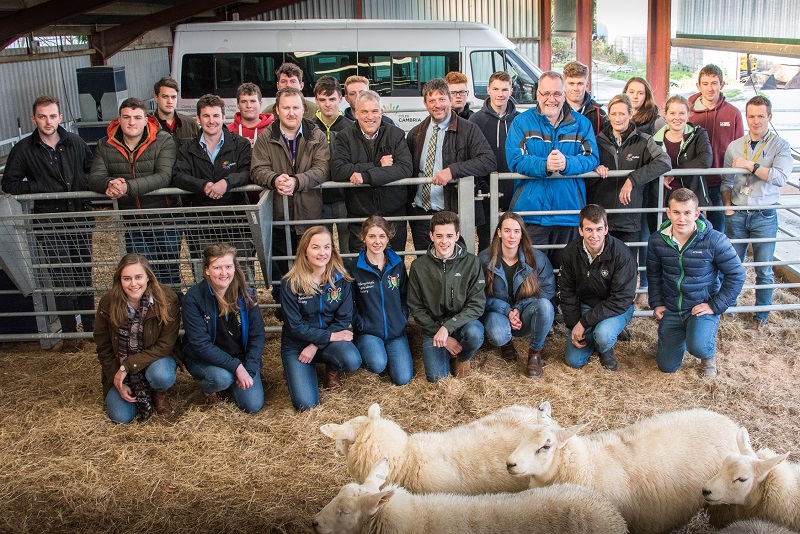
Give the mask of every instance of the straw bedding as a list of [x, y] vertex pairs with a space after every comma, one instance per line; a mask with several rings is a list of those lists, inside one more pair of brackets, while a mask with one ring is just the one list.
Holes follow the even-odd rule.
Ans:
[[[170, 393], [175, 415], [123, 426], [109, 422], [101, 397], [100, 370], [91, 343], [79, 355], [40, 350], [37, 343], [2, 345], [0, 369], [0, 532], [310, 532], [310, 520], [349, 479], [343, 460], [334, 455], [333, 443], [319, 432], [319, 425], [365, 415], [369, 404], [379, 401], [384, 416], [394, 419], [409, 432], [441, 430], [476, 419], [508, 404], [552, 402], [554, 416], [563, 426], [591, 421], [590, 432], [611, 429], [659, 412], [695, 407], [714, 409], [748, 427], [755, 446], [796, 452], [800, 433], [800, 379], [797, 356], [800, 346], [800, 316], [790, 313], [772, 313], [769, 334], [758, 335], [746, 328], [749, 316], [722, 323], [718, 339], [720, 374], [714, 381], [698, 377], [699, 365], [687, 356], [682, 369], [672, 376], [659, 373], [654, 362], [656, 327], [652, 319], [635, 319], [632, 324], [633, 340], [617, 345], [620, 373], [603, 371], [595, 356], [583, 370], [571, 370], [562, 363], [566, 330], [561, 324], [545, 344], [545, 374], [540, 381], [520, 376], [523, 361], [514, 366], [500, 359], [498, 351], [485, 346], [475, 357], [472, 374], [464, 380], [446, 379], [437, 384], [426, 383], [422, 369], [419, 333], [410, 334], [416, 374], [410, 385], [395, 388], [386, 377], [359, 371], [346, 377], [341, 391], [322, 393], [322, 406], [305, 413], [293, 413], [281, 368], [278, 337], [270, 335], [264, 356], [266, 407], [256, 415], [241, 414], [231, 403], [206, 409], [198, 385], [184, 372]], [[679, 532], [689, 534], [713, 532], [702, 513]], [[797, 295], [781, 290], [775, 292], [775, 302], [798, 302]], [[519, 354], [526, 354], [526, 339], [515, 341]], [[277, 325], [270, 312], [265, 312], [268, 324]], [[741, 301], [753, 301], [751, 291]]]

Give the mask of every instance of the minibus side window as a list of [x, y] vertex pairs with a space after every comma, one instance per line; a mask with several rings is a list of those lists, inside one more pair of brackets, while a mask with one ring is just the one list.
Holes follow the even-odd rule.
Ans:
[[213, 93], [215, 85], [214, 80], [214, 62], [212, 54], [185, 54], [182, 59], [180, 85], [182, 98], [198, 98], [204, 94]]
[[512, 95], [517, 103], [522, 104], [530, 104], [536, 101], [537, 78], [529, 70], [522, 59], [511, 50], [505, 51], [506, 65], [505, 69], [512, 78]]
[[214, 56], [215, 78], [216, 86], [213, 93], [223, 98], [235, 98], [237, 88], [242, 82], [242, 54], [221, 54]]
[[471, 52], [470, 57], [473, 86], [473, 93], [476, 98], [483, 99], [488, 98], [488, 80], [493, 73], [504, 69], [504, 59], [501, 51], [495, 50], [491, 51], [483, 51]]
[[420, 96], [419, 67], [419, 54], [399, 53], [397, 54], [392, 54], [392, 75], [393, 73], [391, 92], [391, 96]]
[[358, 66], [358, 75], [366, 77], [369, 81], [371, 90], [375, 91], [382, 96], [390, 96], [392, 89], [391, 82], [392, 72], [391, 55], [386, 52], [366, 52], [359, 53]]
[[433, 78], [442, 78], [449, 72], [454, 71], [461, 72], [459, 61], [460, 56], [458, 52], [435, 52], [427, 53], [423, 52], [420, 56], [420, 86]]
[[275, 71], [283, 61], [283, 53], [248, 53], [243, 55], [244, 68], [242, 78], [242, 82], [248, 82], [257, 84], [262, 92], [262, 97], [270, 96], [274, 97], [276, 90], [276, 84]]
[[333, 76], [343, 84], [348, 76], [356, 74], [356, 52], [342, 52], [334, 51], [332, 52], [298, 52], [286, 54], [286, 61], [298, 64], [303, 71], [303, 80], [304, 86], [302, 91], [304, 95], [310, 98], [314, 97], [314, 87], [320, 76], [327, 75]]

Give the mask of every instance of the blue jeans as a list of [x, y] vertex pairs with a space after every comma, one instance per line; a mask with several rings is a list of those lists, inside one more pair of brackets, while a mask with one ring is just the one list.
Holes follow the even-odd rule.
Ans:
[[554, 308], [550, 300], [537, 298], [523, 309], [521, 314], [522, 328], [518, 330], [512, 330], [508, 316], [495, 312], [487, 312], [482, 319], [485, 331], [485, 336], [489, 343], [498, 347], [503, 346], [510, 342], [512, 337], [522, 337], [530, 334], [530, 350], [541, 350], [554, 319]]
[[253, 385], [247, 389], [240, 388], [236, 383], [235, 374], [221, 367], [191, 360], [186, 362], [186, 368], [193, 377], [201, 381], [201, 386], [204, 393], [209, 394], [231, 389], [237, 407], [246, 413], [257, 413], [264, 405], [264, 393], [262, 381], [258, 371], [253, 378]]
[[[718, 232], [726, 233], [726, 216], [724, 215], [724, 211], [706, 211], [706, 219], [712, 224], [713, 229], [720, 231]], [[721, 187], [719, 186], [708, 186], [708, 196], [712, 206], [722, 206]]]
[[358, 369], [362, 363], [361, 353], [353, 342], [340, 341], [330, 343], [322, 349], [318, 350], [312, 361], [308, 364], [300, 362], [298, 357], [304, 347], [296, 347], [282, 342], [281, 351], [281, 356], [284, 372], [293, 406], [298, 411], [303, 411], [319, 405], [319, 389], [315, 364], [323, 363], [328, 364], [336, 371], [343, 372], [352, 372]]
[[408, 341], [405, 334], [393, 339], [385, 341], [379, 337], [367, 334], [361, 334], [355, 337], [354, 342], [360, 352], [363, 362], [363, 366], [366, 370], [378, 374], [387, 369], [392, 382], [396, 385], [405, 385], [410, 381], [413, 375], [412, 357]]
[[[172, 386], [176, 379], [176, 371], [177, 365], [175, 360], [170, 355], [159, 359], [152, 363], [143, 371], [146, 379], [154, 391], [164, 392]], [[122, 399], [116, 387], [112, 387], [106, 395], [107, 414], [111, 420], [117, 423], [126, 424], [131, 422], [136, 415], [136, 404]]]
[[[565, 362], [569, 367], [578, 368], [585, 366], [595, 349], [600, 353], [606, 352], [613, 348], [620, 333], [631, 320], [635, 307], [631, 305], [625, 313], [600, 321], [596, 326], [585, 329], [585, 347], [579, 348], [572, 344], [571, 331], [567, 333], [565, 356]], [[588, 305], [581, 304], [581, 311], [584, 315], [591, 309]]]
[[[435, 382], [442, 378], [449, 376], [451, 354], [443, 347], [434, 347], [433, 342], [433, 336], [423, 335], [422, 341], [423, 357], [426, 379], [430, 382]], [[479, 320], [471, 320], [450, 335], [462, 345], [462, 352], [457, 356], [461, 362], [471, 360], [478, 349], [483, 344], [484, 336], [484, 326]]]
[[135, 230], [128, 227], [126, 231], [126, 246], [128, 253], [136, 253], [147, 257], [159, 282], [179, 291], [181, 287], [180, 267], [181, 231], [177, 229], [159, 230]]
[[[774, 238], [777, 236], [778, 222], [776, 210], [772, 209], [756, 211], [737, 211], [732, 215], [726, 216], [726, 235], [731, 239]], [[754, 262], [770, 262], [774, 260], [775, 241], [767, 242], [752, 243]], [[771, 284], [775, 283], [772, 265], [755, 266], [756, 285]], [[772, 304], [774, 289], [756, 289], [756, 306], [766, 306]], [[748, 243], [734, 243], [733, 246], [742, 261], [744, 261]], [[755, 318], [763, 323], [767, 322], [769, 311], [761, 311], [754, 314]]]
[[674, 373], [680, 368], [685, 352], [688, 348], [689, 353], [698, 358], [703, 359], [713, 358], [716, 351], [716, 344], [715, 340], [719, 324], [720, 316], [712, 314], [697, 316], [692, 315], [691, 311], [677, 312], [666, 310], [658, 326], [658, 343], [656, 359], [660, 370], [667, 373]]

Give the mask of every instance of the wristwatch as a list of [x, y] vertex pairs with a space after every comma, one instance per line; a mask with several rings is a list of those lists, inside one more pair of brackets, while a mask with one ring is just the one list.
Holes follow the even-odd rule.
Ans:
[[752, 172], [754, 175], [756, 171], [760, 168], [760, 164], [756, 162], [755, 162], [753, 166], [753, 170]]
[[120, 370], [125, 373], [127, 373], [128, 372], [124, 364], [121, 364], [119, 370]]

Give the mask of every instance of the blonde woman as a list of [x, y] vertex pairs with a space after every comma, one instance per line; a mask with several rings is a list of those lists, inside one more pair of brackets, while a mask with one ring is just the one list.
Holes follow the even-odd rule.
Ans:
[[260, 373], [265, 340], [263, 319], [257, 301], [255, 290], [247, 287], [243, 271], [236, 259], [236, 248], [224, 243], [208, 245], [203, 252], [204, 279], [188, 290], [182, 304], [182, 312], [185, 332], [184, 341], [184, 355], [187, 368], [192, 376], [199, 379], [208, 405], [215, 405], [219, 400], [219, 393], [230, 389], [237, 406], [246, 413], [257, 413], [264, 404], [264, 392]]
[[139, 254], [126, 254], [120, 261], [113, 275], [111, 290], [101, 298], [97, 311], [94, 334], [98, 358], [102, 368], [102, 380], [108, 416], [115, 422], [125, 424], [131, 422], [138, 413], [141, 420], [147, 419], [154, 412], [163, 415], [172, 411], [165, 391], [174, 384], [176, 368], [181, 363], [178, 336], [180, 324], [180, 309], [177, 296], [174, 291], [158, 282], [147, 259]]
[[281, 357], [292, 403], [297, 411], [306, 410], [319, 404], [319, 391], [315, 363], [326, 363], [327, 387], [332, 388], [340, 386], [341, 373], [354, 371], [360, 367], [362, 362], [360, 352], [353, 342], [353, 334], [348, 328], [351, 324], [354, 310], [351, 284], [352, 278], [344, 268], [341, 257], [333, 246], [330, 232], [323, 226], [313, 226], [304, 233], [300, 240], [294, 265], [281, 281], [280, 297], [284, 318], [281, 341]]

